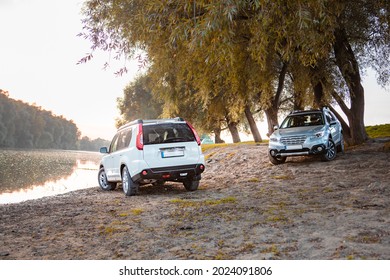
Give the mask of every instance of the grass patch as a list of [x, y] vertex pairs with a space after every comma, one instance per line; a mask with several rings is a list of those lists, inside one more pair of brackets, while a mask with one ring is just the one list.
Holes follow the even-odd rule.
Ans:
[[113, 227], [108, 227], [104, 228], [104, 229], [103, 233], [108, 235], [112, 235], [114, 232], [118, 230], [119, 229], [117, 229]]
[[229, 153], [226, 157], [226, 159], [229, 159], [233, 157], [236, 153], [237, 152], [233, 152]]
[[369, 137], [372, 138], [390, 137], [390, 124], [380, 124], [382, 125], [368, 126], [366, 127], [366, 131]]
[[202, 151], [203, 153], [214, 148], [224, 147], [229, 145], [230, 144], [222, 143], [220, 144], [203, 144], [201, 145]]
[[211, 206], [224, 204], [231, 203], [236, 203], [237, 199], [234, 197], [226, 197], [226, 198], [211, 200], [197, 201], [193, 201], [182, 199], [173, 199], [169, 201], [172, 203], [177, 204], [181, 206], [182, 207], [197, 207], [209, 205]]
[[256, 246], [252, 243], [251, 242], [247, 243], [243, 244], [243, 245], [240, 249], [239, 251], [242, 253], [247, 252], [249, 252], [256, 248]]
[[248, 181], [249, 182], [255, 183], [260, 182], [260, 179], [258, 178], [249, 178]]
[[274, 179], [281, 180], [290, 180], [294, 179], [294, 178], [288, 175], [276, 175], [271, 177]]
[[261, 253], [271, 253], [275, 255], [276, 256], [280, 256], [281, 253], [276, 244], [273, 244], [273, 245], [261, 251]]
[[205, 156], [205, 160], [207, 160], [212, 157], [212, 156], [216, 154], [216, 152], [212, 152], [206, 155]]
[[134, 208], [136, 209], [132, 209], [128, 212], [118, 213], [119, 217], [128, 217], [131, 213], [133, 216], [137, 216], [143, 213], [144, 211], [145, 210], [138, 208]]
[[200, 203], [200, 202], [186, 200], [178, 198], [170, 200], [171, 203], [180, 205], [182, 207], [194, 207]]
[[206, 203], [210, 205], [215, 205], [227, 203], [236, 203], [237, 199], [234, 197], [227, 197], [225, 198], [224, 198], [216, 200], [206, 200]]
[[134, 209], [133, 209], [130, 211], [132, 214], [137, 216], [138, 215], [142, 214], [144, 211], [143, 209], [136, 208]]
[[214, 148], [224, 147], [228, 146], [232, 146], [249, 145], [254, 145], [262, 143], [268, 143], [268, 140], [264, 140], [261, 142], [247, 141], [236, 143], [229, 143], [211, 144], [203, 144], [201, 145], [202, 151], [203, 153]]

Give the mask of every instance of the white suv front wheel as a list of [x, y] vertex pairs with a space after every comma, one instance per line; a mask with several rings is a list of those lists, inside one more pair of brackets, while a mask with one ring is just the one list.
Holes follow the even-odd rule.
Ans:
[[102, 190], [106, 191], [110, 191], [115, 189], [117, 184], [114, 182], [108, 182], [107, 177], [105, 172], [104, 167], [101, 167], [98, 174], [98, 178], [99, 186], [100, 186]]
[[132, 196], [137, 194], [138, 193], [139, 185], [138, 183], [133, 182], [128, 171], [127, 167], [125, 166], [122, 171], [122, 182], [123, 190], [126, 196]]

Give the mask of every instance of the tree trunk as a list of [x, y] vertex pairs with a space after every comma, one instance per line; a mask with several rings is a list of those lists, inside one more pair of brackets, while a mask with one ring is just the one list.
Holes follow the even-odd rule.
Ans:
[[240, 135], [239, 137], [239, 132], [237, 127], [238, 123], [230, 120], [227, 116], [226, 118], [227, 124], [233, 140], [233, 143], [237, 143], [241, 142]]
[[296, 110], [304, 110], [304, 105], [301, 95], [302, 94], [298, 92], [294, 92], [293, 109]]
[[274, 97], [269, 108], [265, 109], [264, 111], [266, 115], [268, 124], [268, 136], [272, 134], [274, 130], [274, 126], [279, 124], [278, 123], [278, 111], [280, 104], [281, 95], [283, 90], [285, 78], [287, 72], [288, 64], [287, 62], [283, 62], [283, 65], [278, 78], [278, 86]]
[[268, 126], [268, 131], [267, 136], [269, 136], [273, 133], [274, 129], [274, 126], [278, 126], [278, 115], [277, 117], [278, 112], [277, 108], [271, 108], [273, 107], [264, 110], [264, 111], [266, 115]]
[[249, 124], [251, 132], [253, 136], [255, 142], [262, 142], [262, 139], [257, 126], [256, 123], [256, 122], [252, 114], [249, 106], [245, 106], [245, 114]]
[[323, 90], [323, 86], [321, 82], [319, 81], [313, 85], [314, 97], [314, 105], [320, 109], [325, 106], [327, 105], [323, 100], [323, 94], [324, 96]]
[[215, 139], [215, 143], [217, 144], [221, 143], [225, 143], [225, 142], [221, 137], [221, 130], [222, 132], [221, 128], [216, 128], [215, 130], [214, 128]]
[[[350, 145], [352, 144], [351, 135], [349, 126], [338, 112], [329, 104], [324, 100], [323, 82], [327, 80], [323, 77], [316, 80], [312, 80], [312, 83], [314, 95], [314, 102], [313, 106], [316, 107], [321, 108], [325, 106], [328, 106], [330, 110], [334, 113], [340, 122], [342, 127], [344, 139], [347, 144]], [[331, 94], [333, 97], [339, 104], [344, 112], [349, 110], [348, 108], [340, 96], [334, 91]], [[312, 77], [316, 77], [321, 76], [321, 73], [317, 66], [313, 68], [310, 68], [311, 70]]]
[[352, 143], [353, 144], [357, 145], [365, 142], [368, 138], [365, 128], [364, 121], [364, 107], [365, 103], [364, 96], [364, 90], [361, 84], [361, 80], [358, 63], [355, 57], [352, 49], [349, 43], [345, 29], [340, 27], [334, 31], [335, 39], [334, 46], [334, 51], [337, 65], [345, 81], [350, 93], [350, 98], [351, 106], [349, 111], [345, 111], [347, 106], [340, 106], [346, 114], [348, 118], [350, 128]]

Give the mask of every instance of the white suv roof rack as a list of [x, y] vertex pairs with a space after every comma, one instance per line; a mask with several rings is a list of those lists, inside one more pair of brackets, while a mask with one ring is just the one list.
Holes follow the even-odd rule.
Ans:
[[119, 127], [118, 131], [136, 124], [142, 124], [159, 123], [168, 122], [172, 122], [176, 121], [176, 122], [180, 121], [184, 121], [184, 119], [180, 117], [175, 117], [177, 118], [158, 119], [154, 119], [146, 120], [138, 119], [130, 122]]

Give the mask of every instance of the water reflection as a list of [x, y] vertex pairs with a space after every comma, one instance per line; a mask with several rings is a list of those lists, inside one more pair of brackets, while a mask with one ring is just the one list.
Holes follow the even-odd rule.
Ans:
[[21, 201], [65, 193], [71, 191], [97, 186], [97, 173], [98, 165], [101, 155], [97, 153], [69, 151], [0, 151], [0, 204], [21, 202]]

